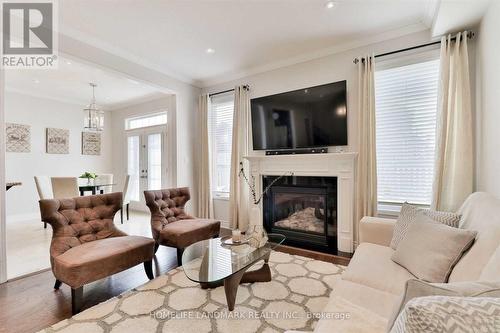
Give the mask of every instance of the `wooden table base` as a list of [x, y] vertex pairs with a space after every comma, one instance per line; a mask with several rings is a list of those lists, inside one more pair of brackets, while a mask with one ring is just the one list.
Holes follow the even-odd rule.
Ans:
[[270, 253], [264, 258], [264, 265], [260, 269], [253, 271], [245, 272], [249, 267], [243, 269], [224, 279], [223, 281], [214, 283], [200, 283], [202, 289], [208, 289], [215, 288], [219, 286], [224, 285], [225, 293], [229, 311], [233, 311], [235, 304], [237, 292], [239, 284], [244, 283], [263, 282], [267, 282], [271, 281], [271, 271], [268, 264]]

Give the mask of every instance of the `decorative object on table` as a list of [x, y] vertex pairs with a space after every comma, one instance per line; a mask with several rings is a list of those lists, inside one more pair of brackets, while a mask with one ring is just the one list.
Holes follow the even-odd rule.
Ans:
[[255, 176], [251, 175], [250, 178], [246, 175], [242, 162], [240, 162], [240, 167], [239, 176], [242, 177], [249, 188], [253, 205], [249, 213], [249, 226], [246, 232], [246, 237], [252, 247], [262, 247], [267, 243], [268, 239], [267, 234], [264, 228], [259, 205], [263, 197], [275, 183], [285, 176], [293, 176], [293, 172], [286, 172], [275, 179], [267, 186], [266, 186], [259, 196], [257, 192]]
[[98, 85], [94, 83], [88, 83], [92, 88], [92, 99], [90, 103], [84, 110], [84, 129], [88, 131], [103, 131], [104, 127], [104, 111], [100, 110], [96, 103], [95, 92], [95, 88]]
[[26, 125], [11, 123], [6, 123], [5, 127], [6, 141], [6, 152], [30, 152], [31, 142], [30, 126]]
[[100, 155], [101, 153], [101, 135], [100, 133], [92, 132], [82, 132], [82, 155]]
[[236, 230], [232, 230], [232, 239], [233, 243], [237, 243], [241, 242], [242, 238], [242, 235], [240, 230], [238, 229], [234, 229]]
[[69, 154], [69, 130], [65, 129], [51, 128], [46, 128], [46, 152], [50, 154]]
[[233, 240], [232, 236], [221, 237], [221, 243], [224, 245], [233, 246], [237, 246], [250, 243], [249, 242], [249, 240], [245, 238], [242, 238], [238, 241]]
[[88, 186], [89, 185], [91, 185], [92, 180], [96, 181], [95, 180], [98, 176], [97, 174], [89, 172], [84, 172], [79, 178], [83, 179], [87, 179]]

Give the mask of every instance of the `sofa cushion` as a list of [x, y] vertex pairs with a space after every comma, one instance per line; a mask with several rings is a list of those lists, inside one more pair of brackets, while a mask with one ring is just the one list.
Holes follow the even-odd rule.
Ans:
[[461, 281], [471, 281], [478, 280], [483, 270], [497, 249], [500, 243], [500, 200], [490, 194], [481, 192], [476, 192], [468, 197], [459, 212], [462, 216], [460, 228], [477, 231], [478, 233], [474, 244], [456, 265], [451, 274], [449, 280], [450, 282]]
[[473, 297], [500, 297], [500, 283], [484, 282], [467, 282], [445, 283], [430, 283], [420, 280], [409, 280], [406, 284], [405, 292], [401, 296], [398, 302], [395, 303], [394, 309], [388, 324], [388, 330], [390, 330], [399, 314], [404, 309], [405, 305], [413, 299], [418, 297], [433, 296], [450, 296]]
[[179, 248], [184, 248], [196, 242], [214, 237], [219, 235], [220, 227], [220, 221], [208, 219], [184, 219], [186, 220], [181, 220], [164, 225], [160, 232], [158, 242], [163, 245]]
[[330, 317], [321, 318], [317, 324], [314, 331], [316, 333], [381, 333], [385, 332], [386, 322], [384, 318], [369, 310], [361, 306], [359, 306], [340, 296], [335, 295], [330, 297], [330, 299], [322, 313], [330, 315], [332, 316]]
[[398, 295], [402, 293], [404, 289], [406, 281], [416, 277], [407, 270], [390, 259], [395, 251], [388, 247], [369, 243], [362, 243], [357, 248], [346, 270], [342, 275], [342, 279], [365, 285], [372, 288]]
[[411, 224], [408, 229], [406, 237], [399, 243], [398, 247], [392, 256], [392, 260], [404, 267], [414, 275], [420, 279], [431, 282], [446, 282], [454, 266], [462, 256], [464, 252], [468, 250], [473, 243], [476, 235], [476, 231], [464, 230], [437, 223], [427, 223], [422, 222]]
[[146, 261], [152, 260], [153, 255], [154, 239], [138, 236], [123, 236], [121, 237], [113, 237], [86, 243], [72, 248], [57, 257], [53, 258], [53, 271], [56, 278], [74, 288], [76, 288], [124, 270]]
[[394, 308], [394, 304], [398, 301], [399, 296], [392, 293], [369, 287], [365, 285], [341, 279], [337, 283], [333, 292], [332, 295], [344, 298], [352, 303], [364, 308], [386, 319], [390, 317]]
[[453, 227], [458, 227], [460, 219], [460, 215], [451, 212], [433, 211], [405, 203], [402, 206], [399, 216], [395, 225], [393, 235], [390, 246], [392, 249], [396, 249], [401, 241], [406, 236], [408, 228], [411, 224], [423, 221], [431, 220], [437, 223], [441, 223]]

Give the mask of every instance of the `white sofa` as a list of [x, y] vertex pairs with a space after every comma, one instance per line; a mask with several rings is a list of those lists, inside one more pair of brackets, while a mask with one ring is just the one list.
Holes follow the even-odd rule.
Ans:
[[[348, 267], [334, 288], [324, 312], [348, 315], [346, 319], [337, 319], [323, 318], [317, 323], [314, 332], [370, 333], [387, 332], [387, 322], [391, 315], [394, 306], [404, 289], [406, 280], [416, 278], [404, 268], [391, 260], [391, 256], [394, 251], [389, 246], [392, 236], [395, 220], [369, 217], [364, 217], [360, 223], [360, 243]], [[459, 228], [474, 230], [478, 232], [474, 245], [461, 259], [454, 268], [448, 282], [471, 281], [500, 281], [500, 200], [486, 193], [477, 193], [471, 194], [460, 210], [462, 217]], [[432, 257], [428, 260], [432, 264]]]

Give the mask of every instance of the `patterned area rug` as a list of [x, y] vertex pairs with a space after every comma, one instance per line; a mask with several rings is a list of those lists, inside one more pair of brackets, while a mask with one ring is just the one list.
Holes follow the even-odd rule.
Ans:
[[[217, 332], [229, 333], [280, 332], [287, 330], [297, 330], [312, 331], [317, 321], [315, 314], [319, 314], [325, 306], [331, 292], [345, 267], [304, 257], [277, 252], [273, 252], [269, 260], [272, 273], [272, 282], [243, 284], [238, 289], [235, 311], [231, 312], [227, 311], [224, 287], [208, 290], [201, 289], [198, 284], [187, 279], [181, 268], [177, 268], [141, 286], [103, 303], [97, 305], [71, 318], [58, 323], [41, 332], [79, 333], [126, 332], [200, 333]], [[259, 268], [262, 264], [257, 263], [254, 269]]]

